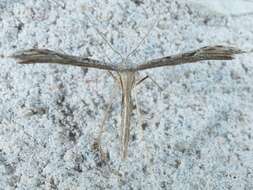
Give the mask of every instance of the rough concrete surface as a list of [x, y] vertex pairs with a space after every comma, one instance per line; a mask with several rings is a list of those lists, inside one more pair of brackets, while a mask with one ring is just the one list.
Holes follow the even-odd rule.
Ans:
[[[113, 89], [113, 80], [108, 73], [92, 69], [49, 64], [39, 65], [17, 65], [13, 59], [0, 58], [0, 190], [17, 190], [57, 189], [61, 190], [90, 189], [173, 189], [179, 190], [214, 189], [253, 190], [253, 67], [252, 54], [238, 56], [234, 61], [209, 61], [166, 68], [154, 69], [139, 73], [143, 78], [147, 73], [162, 87], [162, 91], [150, 80], [146, 80], [137, 87], [137, 98], [141, 113], [140, 117], [134, 109], [128, 158], [125, 162], [119, 158], [119, 133], [121, 96], [118, 88], [111, 112], [106, 124], [106, 129], [102, 141], [103, 150], [107, 153], [108, 160], [103, 163], [93, 144]], [[136, 53], [130, 57], [129, 64], [139, 64], [149, 59], [190, 50], [204, 46], [218, 44], [231, 45], [245, 49], [253, 48], [253, 17], [251, 13], [241, 14], [244, 6], [233, 6], [241, 10], [239, 14], [212, 10], [210, 4], [206, 7], [198, 6], [192, 1], [166, 0], [155, 1], [133, 0], [105, 0], [101, 1], [93, 0], [54, 1], [48, 0], [0, 0], [0, 54], [8, 55], [18, 50], [32, 48], [47, 48], [74, 55], [87, 56], [107, 61], [119, 64], [120, 59], [96, 32], [95, 27], [103, 34], [112, 46], [124, 56], [137, 45], [155, 21], [159, 20]], [[241, 0], [242, 4], [251, 1]]]

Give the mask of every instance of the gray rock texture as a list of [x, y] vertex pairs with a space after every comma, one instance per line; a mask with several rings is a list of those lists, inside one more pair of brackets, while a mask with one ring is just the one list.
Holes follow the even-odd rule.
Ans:
[[[40, 65], [19, 65], [13, 60], [2, 57], [0, 61], [0, 190], [17, 190], [57, 189], [61, 190], [106, 189], [143, 189], [147, 190], [160, 189], [186, 190], [211, 189], [253, 190], [253, 67], [252, 54], [238, 56], [234, 61], [207, 61], [196, 64], [189, 64], [167, 68], [159, 68], [142, 72], [139, 76], [149, 75], [163, 88], [162, 92], [151, 80], [147, 80], [139, 85], [137, 89], [138, 106], [141, 110], [140, 117], [134, 109], [128, 159], [123, 162], [119, 156], [119, 135], [121, 95], [118, 89], [102, 140], [102, 146], [108, 157], [107, 163], [102, 161], [93, 144], [113, 89], [114, 82], [108, 73], [92, 69], [48, 64]], [[115, 0], [75, 0], [71, 1], [33, 0], [0, 0], [0, 54], [9, 55], [18, 50], [33, 48], [46, 48], [74, 55], [87, 56], [119, 64], [120, 59], [96, 32], [95, 27], [101, 32], [117, 51], [126, 56], [145, 35], [154, 22], [158, 22], [135, 54], [130, 57], [129, 64], [140, 64], [146, 60], [190, 50], [209, 45], [223, 44], [248, 49], [253, 49], [253, 17], [249, 12], [242, 14], [217, 12], [210, 7], [201, 8], [191, 1], [165, 0], [158, 1], [130, 0], [123, 1]]]

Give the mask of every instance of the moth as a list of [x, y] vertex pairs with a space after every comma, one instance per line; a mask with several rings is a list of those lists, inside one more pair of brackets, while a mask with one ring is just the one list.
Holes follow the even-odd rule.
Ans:
[[69, 65], [74, 66], [104, 70], [110, 72], [115, 80], [120, 86], [122, 93], [122, 110], [121, 114], [120, 135], [120, 153], [122, 158], [125, 159], [127, 158], [128, 147], [130, 134], [130, 128], [131, 114], [133, 110], [133, 102], [132, 91], [139, 82], [137, 79], [137, 75], [139, 71], [161, 67], [165, 67], [172, 66], [189, 63], [196, 63], [201, 61], [212, 60], [230, 60], [234, 59], [234, 55], [239, 54], [245, 53], [246, 52], [234, 47], [219, 45], [215, 46], [208, 46], [187, 52], [183, 53], [159, 58], [150, 60], [140, 64], [132, 65], [127, 64], [127, 57], [123, 59], [121, 65], [116, 65], [88, 57], [84, 57], [74, 56], [62, 53], [47, 49], [30, 49], [19, 51], [11, 55], [10, 57], [15, 59], [19, 64], [32, 64], [41, 63]]

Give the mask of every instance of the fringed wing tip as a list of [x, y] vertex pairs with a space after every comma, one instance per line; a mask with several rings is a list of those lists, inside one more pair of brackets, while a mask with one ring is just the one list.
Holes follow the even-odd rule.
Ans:
[[40, 49], [32, 48], [34, 49], [21, 50], [14, 53], [13, 55], [32, 55], [41, 54], [51, 52], [53, 51], [46, 49]]
[[3, 58], [7, 58], [14, 59], [18, 60], [19, 59], [23, 56], [25, 55], [25, 51], [18, 51], [9, 55], [0, 54], [0, 57]]
[[42, 56], [50, 51], [51, 50], [43, 49], [27, 49], [29, 50], [24, 50], [18, 51], [8, 56], [8, 58], [16, 59], [17, 63], [22, 64], [26, 64], [33, 63], [35, 62], [35, 58], [41, 57]]
[[7, 57], [13, 59], [17, 62], [15, 63], [22, 64], [24, 61], [23, 57], [22, 59], [22, 54], [17, 54], [17, 52], [14, 54], [12, 54]]
[[247, 52], [238, 48], [232, 47], [228, 47], [224, 49], [224, 57], [226, 57], [232, 59], [230, 60], [235, 59], [235, 56], [241, 54], [245, 53]]
[[227, 53], [232, 55], [241, 54], [247, 53], [247, 51], [237, 48], [233, 47], [228, 47]]
[[18, 51], [8, 56], [8, 58], [11, 58], [16, 60], [18, 64], [19, 63], [23, 63], [24, 59], [24, 58], [28, 53], [29, 55], [30, 50], [20, 50], [22, 51]]
[[200, 57], [204, 56], [202, 57], [214, 58], [218, 60], [232, 60], [236, 54], [241, 54], [246, 53], [248, 52], [235, 47], [219, 45], [215, 45], [217, 46], [207, 46], [199, 49], [199, 50], [198, 52], [197, 50], [195, 55]]

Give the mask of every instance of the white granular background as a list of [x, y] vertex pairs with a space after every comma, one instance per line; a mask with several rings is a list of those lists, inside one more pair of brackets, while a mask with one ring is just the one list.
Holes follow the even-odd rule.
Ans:
[[[253, 189], [253, 69], [252, 54], [239, 55], [234, 61], [208, 61], [171, 67], [165, 67], [141, 72], [139, 77], [144, 77], [148, 74], [163, 90], [148, 78], [136, 88], [138, 105], [141, 111], [140, 115], [134, 110], [129, 148], [128, 160], [120, 160], [119, 145], [119, 134], [121, 103], [121, 94], [118, 87], [114, 90], [114, 81], [107, 72], [77, 67], [48, 64], [19, 65], [12, 59], [0, 58], [0, 190], [23, 190], [56, 189], [63, 190], [124, 189], [135, 190], [171, 189], [181, 190], [214, 189], [249, 190]], [[157, 23], [136, 53], [130, 56], [128, 64], [140, 64], [147, 60], [190, 50], [209, 45], [223, 44], [248, 49], [253, 49], [253, 13], [253, 2], [244, 0], [229, 1], [225, 0], [221, 4], [217, 1], [200, 2], [196, 0], [187, 1], [171, 0], [150, 1], [138, 0], [68, 0], [0, 0], [0, 55], [9, 55], [18, 50], [33, 48], [46, 48], [74, 55], [87, 56], [120, 65], [121, 58], [108, 46], [95, 29], [99, 30], [118, 52], [124, 57], [138, 44], [157, 20]], [[112, 110], [106, 123], [102, 141], [103, 148], [109, 158], [108, 162], [101, 162], [98, 152], [94, 149], [93, 144], [110, 98], [116, 89], [116, 96], [113, 102]]]

